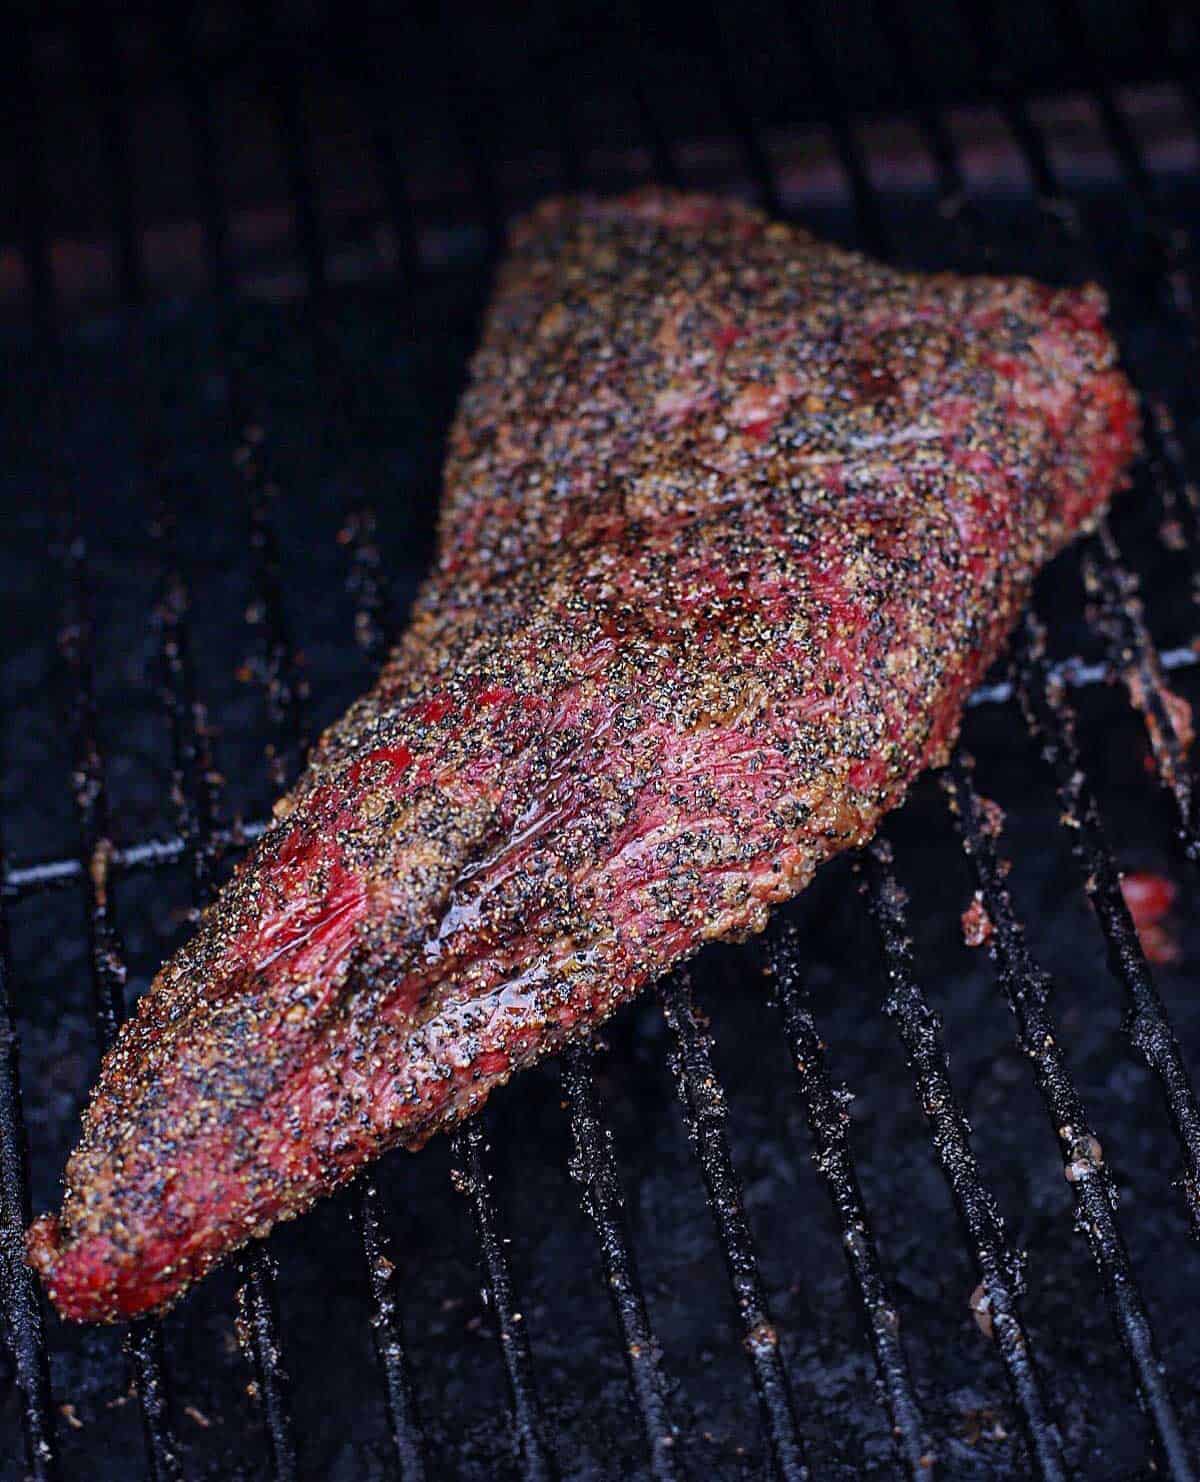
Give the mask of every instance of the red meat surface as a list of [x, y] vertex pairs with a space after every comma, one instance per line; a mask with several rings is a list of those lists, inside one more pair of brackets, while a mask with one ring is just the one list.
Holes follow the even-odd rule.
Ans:
[[1136, 442], [1136, 403], [1116, 364], [1098, 289], [1056, 290], [1023, 280], [900, 274], [722, 200], [655, 192], [618, 200], [550, 202], [516, 228], [448, 448], [439, 557], [412, 624], [375, 688], [326, 733], [275, 822], [153, 985], [105, 1058], [67, 1174], [62, 1211], [34, 1223], [27, 1249], [60, 1313], [108, 1321], [163, 1307], [237, 1246], [306, 1208], [389, 1147], [420, 1144], [473, 1110], [515, 1071], [578, 1037], [705, 941], [752, 933], [833, 854], [864, 842], [921, 771], [946, 760], [965, 697], [998, 651], [1040, 566], [1108, 503]]

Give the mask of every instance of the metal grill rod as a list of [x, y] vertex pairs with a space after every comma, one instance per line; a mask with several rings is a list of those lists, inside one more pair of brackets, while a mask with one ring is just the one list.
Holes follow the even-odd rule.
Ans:
[[[678, 1476], [673, 1455], [674, 1429], [667, 1418], [664, 1380], [619, 1205], [619, 1189], [588, 1078], [580, 1060], [563, 1067], [576, 1145], [576, 1170], [583, 1175], [582, 1202], [597, 1231], [608, 1285], [622, 1330], [631, 1389], [650, 1451], [653, 1474], [666, 1480]], [[512, 1310], [512, 1285], [503, 1241], [495, 1238], [499, 1217], [492, 1196], [477, 1124], [473, 1120], [454, 1142], [460, 1164], [459, 1181], [471, 1198], [489, 1286], [497, 1300], [500, 1333], [520, 1458], [528, 1476], [549, 1475], [555, 1465], [545, 1442], [527, 1338]], [[500, 195], [495, 184], [494, 163], [477, 130], [460, 116], [460, 134], [473, 176], [482, 189], [488, 250], [481, 279], [486, 283], [502, 238]], [[462, 64], [452, 58], [451, 77], [461, 84], [465, 75]], [[565, 160], [578, 162], [577, 139], [564, 151]]]
[[385, 1400], [393, 1443], [396, 1451], [401, 1482], [425, 1482], [426, 1474], [424, 1439], [412, 1390], [410, 1367], [404, 1345], [397, 1286], [381, 1199], [374, 1183], [367, 1177], [359, 1183], [356, 1213], [366, 1258], [372, 1305], [371, 1330], [385, 1381]]
[[[1009, 1368], [1010, 1382], [1022, 1408], [1022, 1419], [1034, 1456], [1043, 1476], [1062, 1476], [1061, 1450], [1056, 1433], [1044, 1418], [1044, 1407], [1037, 1389], [1037, 1381], [1030, 1361], [1024, 1354], [1017, 1360], [1011, 1342], [1009, 1348]], [[844, 160], [861, 199], [870, 191], [876, 205], [868, 176]], [[886, 243], [886, 233], [880, 213], [877, 209], [867, 215], [878, 250]], [[842, 151], [856, 146], [849, 125], [841, 119], [841, 126], [834, 130], [834, 138]], [[1007, 1324], [1007, 1331], [1021, 1341], [1024, 1337], [1017, 1319]], [[814, 58], [813, 69], [824, 75], [824, 58]], [[887, 1384], [886, 1368], [880, 1370], [885, 1393]]]
[[765, 1432], [776, 1469], [783, 1482], [802, 1482], [808, 1475], [790, 1384], [781, 1352], [779, 1334], [772, 1320], [728, 1136], [726, 1099], [716, 1075], [711, 1056], [712, 1038], [697, 1016], [687, 969], [678, 970], [667, 980], [662, 997], [664, 1014], [676, 1040], [672, 1063], [687, 1130], [699, 1161], [740, 1318], [744, 1345], [751, 1364]]
[[[287, 633], [280, 588], [278, 554], [265, 496], [273, 494], [273, 484], [262, 476], [258, 451], [262, 432], [254, 428], [239, 451], [239, 465], [249, 486], [253, 541], [259, 555], [258, 584], [269, 629], [267, 683], [272, 720], [289, 741], [298, 762], [304, 751], [303, 688]], [[401, 1340], [394, 1299], [380, 1275], [388, 1263], [380, 1244], [377, 1198], [364, 1189], [359, 1198], [359, 1216], [374, 1306], [373, 1325], [388, 1394], [393, 1433], [401, 1466], [417, 1467], [424, 1444], [402, 1365]], [[269, 5], [259, 8], [259, 23], [273, 44], [268, 48], [289, 178], [310, 284], [310, 306], [318, 311], [326, 282], [323, 243], [298, 96], [282, 56]], [[363, 621], [355, 625], [361, 640], [366, 629], [366, 647], [377, 656], [383, 644], [380, 611], [385, 603], [370, 562], [357, 584]], [[509, 1366], [520, 1436], [530, 1436], [529, 1415], [537, 1416], [534, 1390]], [[318, 313], [311, 318], [319, 363], [330, 385], [334, 347]], [[476, 1214], [481, 1230], [496, 1222], [485, 1181], [476, 1182]], [[351, 529], [361, 553], [361, 537], [373, 531], [373, 517], [362, 507], [351, 511]], [[502, 1268], [502, 1285], [509, 1282], [503, 1247], [497, 1244], [487, 1257], [494, 1284], [496, 1270]], [[335, 382], [334, 408], [339, 412], [339, 429], [345, 433], [346, 400]], [[277, 755], [273, 781], [282, 786], [288, 770]], [[198, 87], [204, 87], [194, 64], [187, 69]], [[197, 96], [200, 111], [207, 112], [207, 98]], [[537, 1459], [536, 1445], [528, 1453]]]
[[1100, 610], [1096, 625], [1107, 642], [1110, 664], [1123, 681], [1132, 703], [1143, 715], [1157, 775], [1174, 800], [1179, 823], [1180, 844], [1191, 861], [1200, 865], [1200, 820], [1197, 809], [1200, 798], [1187, 745], [1168, 701], [1160, 659], [1143, 614], [1137, 578], [1123, 566], [1107, 520], [1101, 521], [1095, 540], [1084, 549], [1084, 576], [1088, 594], [1099, 600]]
[[[51, 469], [52, 495], [58, 509], [61, 551], [66, 592], [60, 647], [70, 683], [69, 703], [74, 754], [73, 790], [89, 933], [89, 954], [97, 1037], [102, 1051], [109, 1046], [124, 1012], [125, 967], [108, 894], [107, 857], [109, 849], [106, 783], [96, 728], [91, 600], [86, 569], [86, 550], [76, 487], [64, 466], [66, 418], [61, 403], [62, 348], [56, 329], [52, 274], [48, 263], [31, 262], [30, 281], [43, 284], [48, 294], [35, 328], [45, 373], [45, 405], [54, 460]], [[180, 1475], [177, 1445], [170, 1422], [161, 1335], [156, 1325], [137, 1324], [128, 1331], [124, 1345], [137, 1395], [152, 1477], [171, 1482]], [[38, 108], [32, 85], [32, 55], [28, 28], [20, 27], [22, 100], [30, 120], [37, 120]], [[49, 248], [44, 222], [33, 225], [25, 243], [27, 251], [40, 254]], [[37, 209], [45, 202], [44, 182], [38, 179], [28, 205]], [[30, 173], [39, 177], [43, 161], [34, 154]]]
[[[580, 1198], [596, 1229], [609, 1288], [623, 1336], [631, 1389], [650, 1451], [653, 1474], [667, 1482], [678, 1475], [673, 1455], [674, 1429], [667, 1416], [664, 1381], [620, 1207], [619, 1189], [585, 1062], [578, 1057], [563, 1066], [576, 1148], [575, 1172], [584, 1185]], [[532, 1375], [532, 1355], [522, 1358], [506, 1346], [504, 1354], [513, 1406], [515, 1430], [526, 1466], [552, 1465], [544, 1443]], [[491, 159], [474, 130], [464, 126], [460, 131], [476, 182], [482, 182], [490, 260], [499, 249], [501, 212]], [[489, 1204], [488, 1178], [468, 1178], [480, 1238], [496, 1226], [497, 1214]], [[504, 1293], [512, 1289], [502, 1243], [493, 1243], [491, 1253], [483, 1252], [491, 1286]], [[359, 89], [367, 94], [365, 108], [376, 136], [383, 130], [371, 77], [356, 77]], [[382, 150], [381, 167], [392, 176], [389, 195], [404, 185], [390, 143]], [[367, 649], [371, 657], [381, 659], [391, 637], [384, 625], [372, 623], [380, 641]], [[578, 141], [572, 135], [563, 151], [568, 170], [579, 169]], [[458, 1147], [469, 1167], [472, 1152], [465, 1141]], [[505, 1322], [501, 1320], [501, 1340], [505, 1342]], [[523, 1329], [516, 1335], [526, 1347]]]
[[[696, 1019], [687, 970], [674, 973], [663, 987], [663, 1010], [676, 1039], [675, 1063], [677, 1086], [688, 1129], [699, 1159], [712, 1214], [743, 1329], [743, 1342], [751, 1366], [765, 1434], [777, 1474], [786, 1482], [794, 1482], [809, 1476], [794, 1408], [791, 1384], [767, 1303], [765, 1290], [725, 1127], [725, 1099], [711, 1059], [711, 1038]], [[646, 94], [638, 92], [638, 101], [656, 175], [663, 184], [679, 184], [680, 176], [670, 140], [660, 126]], [[635, 81], [644, 77], [635, 13], [633, 32]]]
[[1086, 1236], [1167, 1472], [1174, 1478], [1191, 1480], [1196, 1476], [1149, 1320], [1115, 1214], [1116, 1192], [1102, 1149], [1071, 1076], [1049, 1011], [1050, 979], [1032, 958], [1015, 914], [994, 840], [995, 827], [974, 787], [970, 767], [961, 752], [956, 752], [943, 776], [951, 810], [993, 929], [990, 943], [1001, 986], [1016, 1021], [1018, 1045], [1033, 1063], [1036, 1082], [1061, 1145], [1065, 1174], [1070, 1184], [1082, 1233]]
[[[273, 1274], [265, 1251], [258, 1250], [240, 1260], [245, 1282], [239, 1294], [255, 1372], [256, 1392], [264, 1405], [274, 1476], [285, 1482], [296, 1476], [295, 1448], [273, 1296]], [[139, 235], [132, 209], [132, 179], [116, 56], [109, 25], [99, 25], [91, 38], [112, 85], [104, 93], [108, 141], [117, 199], [128, 203], [118, 222], [127, 266], [124, 278], [131, 292], [138, 282]], [[228, 229], [222, 212], [218, 173], [209, 152], [213, 144], [212, 126], [198, 71], [188, 67], [186, 51], [182, 55], [182, 75], [193, 105], [194, 139], [201, 196], [216, 215], [206, 220], [208, 253], [219, 291], [232, 286], [227, 256]], [[179, 721], [186, 710], [194, 714], [194, 702], [187, 690], [187, 672], [178, 647], [181, 637], [182, 611], [172, 620], [168, 607], [163, 646], [176, 773], [196, 769], [195, 739]], [[210, 827], [215, 800], [203, 793], [207, 782], [198, 776], [179, 793], [179, 836], [193, 859], [194, 882], [201, 901], [210, 893], [209, 862], [213, 847]], [[278, 565], [270, 534], [262, 535], [259, 505], [251, 504], [252, 547], [258, 554], [259, 586], [267, 587]], [[277, 710], [284, 714], [297, 698], [278, 687], [271, 692]], [[133, 344], [132, 364], [144, 392], [149, 386], [137, 344]], [[229, 365], [227, 379], [231, 400], [236, 394], [236, 365]], [[165, 518], [170, 520], [170, 491], [161, 485]], [[269, 660], [279, 665], [279, 637], [275, 634]], [[177, 37], [187, 37], [187, 20], [176, 17]], [[153, 469], [156, 456], [153, 441], [143, 451]], [[127, 312], [136, 311], [136, 301], [126, 300]], [[177, 663], [169, 650], [175, 644]]]
[[903, 94], [906, 111], [915, 121], [933, 160], [939, 210], [955, 231], [957, 256], [962, 265], [991, 267], [994, 256], [976, 203], [971, 196], [953, 135], [930, 98], [930, 91], [921, 83], [911, 38], [896, 6], [889, 0], [871, 0], [872, 16], [890, 54]]
[[1146, 456], [1163, 505], [1165, 518], [1158, 535], [1164, 540], [1173, 523], [1178, 526], [1191, 557], [1193, 591], [1200, 591], [1200, 495], [1188, 472], [1187, 460], [1172, 411], [1156, 397], [1152, 397], [1143, 424]]
[[[496, 1309], [498, 1337], [508, 1385], [514, 1441], [523, 1476], [535, 1482], [558, 1477], [558, 1465], [546, 1438], [528, 1334], [521, 1314], [515, 1309], [513, 1282], [500, 1213], [492, 1187], [486, 1144], [479, 1116], [469, 1119], [452, 1140], [456, 1186], [470, 1198], [487, 1290]], [[481, 87], [459, 45], [449, 16], [439, 11], [437, 27], [448, 78], [451, 112], [463, 155], [482, 214], [486, 245], [471, 311], [473, 321], [482, 314], [495, 265], [504, 243], [504, 213], [492, 150], [474, 111], [464, 106], [464, 98], [481, 96]]]
[[26, 1135], [22, 1111], [18, 1037], [13, 1015], [10, 986], [12, 977], [8, 938], [7, 913], [0, 902], [0, 1291], [5, 1337], [12, 1358], [14, 1387], [19, 1395], [28, 1474], [38, 1482], [51, 1482], [59, 1475], [44, 1327], [35, 1279], [25, 1260], [25, 1233], [30, 1217]]
[[630, 60], [627, 84], [637, 112], [639, 129], [648, 152], [652, 177], [663, 185], [678, 187], [681, 183], [681, 174], [672, 144], [663, 128], [652, 102], [650, 85], [646, 73], [644, 48], [642, 40], [640, 0], [624, 0], [619, 9], [620, 24], [626, 39], [625, 50]]
[[390, 104], [396, 79], [383, 76], [370, 33], [371, 19], [364, 4], [351, 0], [349, 16], [344, 6], [330, 7], [323, 40], [344, 79], [352, 86], [365, 122], [369, 143], [395, 239], [397, 258], [396, 266], [403, 303], [414, 293], [420, 267], [417, 234], [405, 171], [390, 120]]
[[1044, 626], [1034, 614], [1028, 614], [1015, 642], [1013, 656], [1021, 704], [1029, 728], [1040, 741], [1043, 758], [1053, 771], [1064, 824], [1072, 831], [1074, 849], [1084, 874], [1085, 888], [1102, 927], [1108, 947], [1110, 969], [1125, 988], [1129, 1007], [1126, 1032], [1162, 1086], [1167, 1107], [1186, 1160], [1182, 1187], [1195, 1231], [1200, 1232], [1200, 1113], [1195, 1092], [1177, 1040], [1154, 982], [1120, 885], [1120, 875], [1093, 791], [1081, 766], [1075, 738], [1076, 718], [1061, 688], [1047, 678]]
[[[3, 901], [16, 901], [45, 890], [69, 887], [79, 883], [86, 870], [77, 856], [5, 867], [0, 897]], [[151, 838], [126, 846], [114, 845], [109, 856], [110, 874], [119, 874], [164, 868], [178, 863], [188, 853], [189, 841], [179, 834], [167, 837]], [[258, 839], [270, 825], [270, 820], [260, 819], [227, 827], [215, 827], [212, 831], [212, 845], [218, 853], [242, 848]]]
[[536, 1391], [530, 1347], [522, 1313], [517, 1309], [499, 1210], [490, 1186], [493, 1176], [487, 1164], [487, 1146], [480, 1116], [469, 1119], [452, 1137], [453, 1179], [455, 1189], [470, 1199], [486, 1284], [485, 1296], [495, 1310], [499, 1338], [510, 1395], [515, 1447], [523, 1478], [531, 1482], [553, 1482], [559, 1472], [545, 1437]]
[[[194, 907], [198, 910], [208, 904], [215, 892], [214, 872], [219, 859], [213, 836], [220, 791], [219, 774], [214, 765], [201, 712], [195, 695], [186, 618], [188, 596], [178, 559], [174, 519], [176, 492], [164, 470], [158, 481], [156, 523], [164, 590], [158, 611], [165, 684], [162, 690], [170, 724], [176, 822], [181, 837], [187, 840], [192, 873]], [[296, 1461], [285, 1374], [273, 1305], [271, 1269], [260, 1270], [262, 1259], [252, 1257], [241, 1262], [247, 1279], [238, 1294], [242, 1333], [246, 1336], [257, 1392], [264, 1406], [274, 1474], [284, 1482], [296, 1476]], [[131, 364], [138, 368], [139, 405], [152, 408], [155, 389], [138, 355], [132, 355]], [[152, 452], [147, 455], [152, 468], [157, 464]]]
[[857, 1176], [850, 1147], [847, 1101], [832, 1085], [822, 1040], [802, 977], [803, 957], [794, 924], [787, 917], [770, 935], [767, 954], [813, 1142], [813, 1160], [831, 1198], [841, 1226], [844, 1249], [872, 1347], [881, 1395], [891, 1420], [892, 1437], [901, 1463], [913, 1480], [927, 1478], [934, 1459], [926, 1438], [925, 1425], [899, 1333], [899, 1314], [885, 1274]]
[[670, 1418], [666, 1381], [660, 1359], [660, 1348], [649, 1319], [623, 1208], [624, 1197], [612, 1149], [612, 1135], [603, 1118], [594, 1084], [591, 1050], [572, 1049], [562, 1057], [562, 1077], [568, 1105], [573, 1142], [570, 1172], [580, 1187], [581, 1203], [595, 1230], [600, 1247], [605, 1278], [620, 1331], [631, 1390], [650, 1456], [650, 1475], [658, 1482], [677, 1482], [681, 1475], [676, 1460], [677, 1429]]
[[275, 1301], [276, 1264], [267, 1247], [259, 1244], [237, 1262], [242, 1278], [236, 1294], [239, 1315], [237, 1325], [238, 1337], [249, 1358], [254, 1376], [254, 1392], [263, 1410], [269, 1445], [272, 1474], [279, 1482], [296, 1482], [298, 1471], [288, 1379], [279, 1338], [279, 1324]]
[[913, 951], [905, 913], [905, 896], [894, 875], [892, 844], [880, 835], [859, 855], [856, 864], [881, 947], [889, 989], [882, 1008], [894, 1021], [914, 1075], [914, 1092], [930, 1127], [935, 1153], [959, 1214], [980, 1278], [983, 1299], [1036, 1477], [1059, 1482], [1067, 1476], [1060, 1434], [1047, 1409], [1043, 1384], [1018, 1304], [1025, 1285], [1021, 1257], [1011, 1245], [995, 1198], [982, 1177], [972, 1144], [970, 1127], [955, 1095], [940, 1018], [928, 1002], [913, 972]]
[[316, 306], [324, 302], [328, 291], [327, 250], [324, 230], [318, 210], [308, 131], [302, 112], [296, 74], [300, 59], [293, 53], [288, 66], [284, 53], [284, 44], [276, 26], [272, 0], [252, 0], [249, 10], [256, 24], [256, 53], [273, 100], [276, 125], [283, 148], [283, 159], [293, 211], [293, 232], [307, 276], [307, 303]]
[[[7, 910], [0, 900], [0, 1311], [13, 1366], [13, 1382], [19, 1401], [27, 1471], [36, 1482], [54, 1482], [59, 1475], [58, 1450], [43, 1317], [36, 1281], [25, 1261], [25, 1233], [31, 1213], [27, 1139], [22, 1106], [19, 1040], [15, 1021]], [[29, 34], [23, 25], [18, 28], [19, 44], [11, 48], [3, 93], [5, 133], [12, 142], [24, 229], [23, 258], [29, 281], [35, 343], [46, 347], [52, 342], [53, 298], [45, 196], [45, 164], [31, 106]]]
[[864, 250], [879, 258], [888, 256], [890, 234], [886, 225], [879, 195], [871, 179], [869, 167], [854, 124], [834, 83], [830, 65], [809, 10], [803, 3], [790, 6], [790, 19], [796, 42], [796, 50], [833, 141], [834, 149], [851, 192], [854, 211], [855, 233]]
[[787, 214], [779, 190], [774, 168], [745, 96], [732, 61], [731, 48], [725, 32], [721, 8], [717, 0], [709, 0], [708, 4], [699, 6], [699, 19], [718, 83], [721, 110], [728, 121], [739, 144], [748, 176], [755, 188], [761, 205], [773, 217], [782, 218]]
[[[303, 302], [307, 331], [311, 339], [323, 410], [319, 436], [334, 454], [335, 467], [350, 470], [349, 488], [344, 490], [345, 520], [338, 538], [346, 541], [352, 563], [346, 585], [356, 600], [354, 636], [358, 645], [375, 664], [383, 662], [389, 619], [388, 586], [375, 536], [378, 520], [366, 491], [370, 482], [362, 451], [364, 440], [355, 433], [354, 388], [359, 381], [340, 353], [329, 301], [326, 235], [320, 213], [310, 137], [297, 78], [304, 63], [300, 53], [280, 32], [270, 0], [257, 0], [254, 7], [263, 41], [262, 73], [274, 103], [275, 120], [291, 201], [295, 234], [309, 287]], [[384, 182], [400, 237], [411, 237], [411, 219], [407, 211], [398, 161], [393, 158]], [[397, 305], [397, 315], [403, 319], [410, 307], [406, 293]]]
[[[1002, 985], [1016, 1016], [1022, 1045], [1034, 1060], [1036, 1079], [1067, 1155], [1065, 1162], [1097, 1266], [1104, 1281], [1118, 1328], [1129, 1356], [1164, 1459], [1174, 1475], [1190, 1478], [1194, 1475], [1150, 1327], [1114, 1214], [1115, 1195], [1107, 1169], [1090, 1154], [1100, 1146], [1086, 1122], [1083, 1106], [1055, 1042], [1046, 1006], [1049, 983], [1030, 959], [1019, 932], [982, 809], [959, 752], [946, 775], [949, 798], [993, 925]], [[1039, 148], [1042, 183], [1053, 182], [1048, 159]]]
[[[97, 738], [94, 690], [93, 626], [85, 562], [86, 554], [77, 500], [71, 497], [63, 541], [67, 594], [61, 646], [70, 681], [75, 762], [73, 791], [81, 844], [89, 938], [89, 954], [97, 1039], [102, 1052], [110, 1047], [125, 1012], [124, 992], [127, 973], [114, 916], [107, 873], [108, 821], [104, 765]], [[141, 1322], [128, 1328], [125, 1344], [139, 1401], [152, 1477], [170, 1482], [181, 1475], [176, 1441], [170, 1422], [161, 1331], [157, 1324]]]

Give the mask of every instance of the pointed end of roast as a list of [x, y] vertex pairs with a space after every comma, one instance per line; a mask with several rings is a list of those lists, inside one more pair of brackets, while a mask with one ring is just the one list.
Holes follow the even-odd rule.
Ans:
[[28, 1264], [39, 1275], [51, 1304], [63, 1319], [80, 1323], [112, 1323], [130, 1320], [164, 1305], [177, 1293], [180, 1283], [165, 1277], [156, 1282], [133, 1273], [112, 1240], [102, 1235], [88, 1236], [74, 1242], [64, 1238], [62, 1223], [57, 1215], [46, 1213], [37, 1218], [26, 1233], [26, 1253]]

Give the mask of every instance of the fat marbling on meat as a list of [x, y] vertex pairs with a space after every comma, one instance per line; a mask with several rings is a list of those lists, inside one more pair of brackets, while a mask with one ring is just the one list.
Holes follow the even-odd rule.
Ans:
[[515, 1071], [589, 1030], [704, 941], [751, 934], [833, 854], [864, 842], [921, 771], [946, 759], [965, 697], [1002, 645], [1038, 568], [1102, 510], [1122, 479], [1137, 436], [1135, 399], [1117, 367], [1097, 288], [1056, 290], [1022, 279], [903, 274], [718, 199], [651, 191], [622, 199], [551, 201], [516, 227], [448, 447], [438, 558], [408, 630], [375, 687], [327, 732], [270, 828], [141, 1001], [105, 1059], [69, 1164], [62, 1210], [31, 1227], [28, 1252], [59, 1312], [80, 1320], [113, 1320], [163, 1307], [238, 1245], [301, 1211], [391, 1146], [415, 1147], [470, 1112]]

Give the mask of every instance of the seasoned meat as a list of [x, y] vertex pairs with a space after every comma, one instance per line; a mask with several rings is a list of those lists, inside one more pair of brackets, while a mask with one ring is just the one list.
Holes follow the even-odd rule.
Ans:
[[28, 1251], [60, 1313], [82, 1320], [121, 1318], [164, 1306], [235, 1247], [303, 1210], [389, 1147], [415, 1148], [471, 1111], [515, 1071], [576, 1038], [705, 941], [751, 934], [835, 852], [863, 843], [921, 770], [945, 760], [966, 695], [998, 651], [1038, 568], [1108, 502], [1136, 442], [1135, 400], [1115, 364], [1097, 289], [1056, 291], [1028, 281], [900, 274], [725, 201], [655, 192], [615, 201], [550, 202], [517, 227], [448, 448], [439, 559], [408, 631], [375, 688], [326, 733], [269, 831], [152, 986], [106, 1057], [67, 1171], [63, 1210], [33, 1225]]

